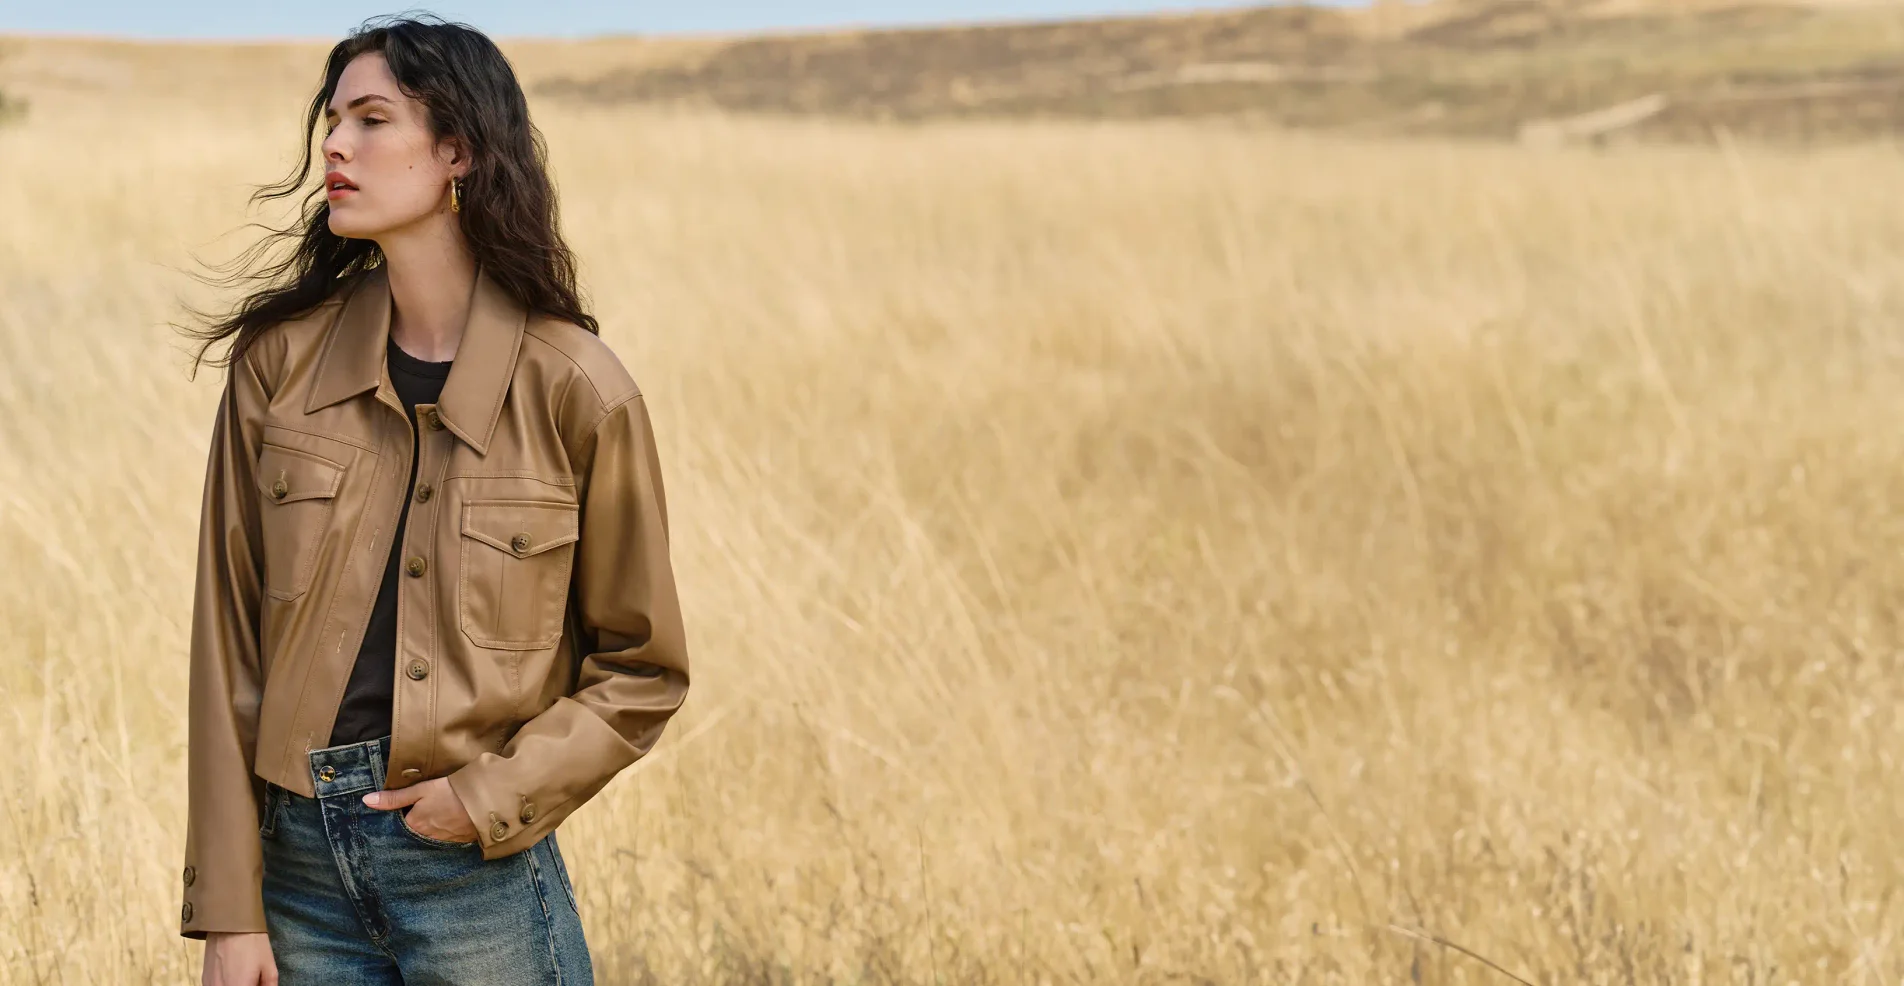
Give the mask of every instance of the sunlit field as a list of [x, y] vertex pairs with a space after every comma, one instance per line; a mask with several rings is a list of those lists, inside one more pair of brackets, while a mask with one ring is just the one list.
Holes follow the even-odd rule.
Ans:
[[[1503, 146], [1366, 142], [1173, 124], [946, 124], [907, 128], [538, 105], [589, 299], [655, 412], [695, 675], [687, 706], [656, 749], [560, 828], [601, 983], [1896, 983], [1904, 973], [1904, 651], [1904, 206], [1897, 153], [1881, 148], [1779, 154], [1742, 148], [1540, 152]], [[229, 303], [190, 275], [247, 244], [245, 193], [285, 168], [316, 57], [292, 85], [174, 93], [155, 82], [46, 91], [0, 147], [0, 984], [196, 983], [201, 945], [176, 937], [184, 823], [186, 650], [199, 487], [220, 372], [188, 378], [181, 305]]]

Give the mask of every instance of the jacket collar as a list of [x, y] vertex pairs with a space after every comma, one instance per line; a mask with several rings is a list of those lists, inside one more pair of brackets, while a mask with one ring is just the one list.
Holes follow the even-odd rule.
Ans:
[[[444, 425], [480, 454], [486, 451], [514, 371], [527, 318], [527, 309], [490, 278], [479, 263], [465, 329], [436, 409]], [[393, 305], [388, 280], [388, 267], [385, 263], [362, 274], [327, 333], [313, 387], [304, 412], [308, 414], [362, 393], [389, 387], [386, 354]]]

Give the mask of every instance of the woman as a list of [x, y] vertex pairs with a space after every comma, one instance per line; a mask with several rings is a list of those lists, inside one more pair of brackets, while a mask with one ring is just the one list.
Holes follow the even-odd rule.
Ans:
[[[591, 963], [554, 828], [653, 745], [688, 689], [685, 638], [669, 559], [665, 500], [644, 398], [578, 301], [571, 255], [560, 237], [542, 141], [508, 61], [479, 31], [430, 19], [369, 24], [333, 48], [305, 128], [324, 118], [324, 184], [309, 195], [301, 223], [275, 233], [296, 249], [262, 275], [270, 285], [195, 335], [204, 345], [229, 340], [204, 489], [191, 645], [188, 826], [182, 875], [181, 935], [206, 941], [203, 982], [209, 986], [592, 982]], [[270, 197], [295, 193], [310, 171], [309, 141], [298, 166]]]

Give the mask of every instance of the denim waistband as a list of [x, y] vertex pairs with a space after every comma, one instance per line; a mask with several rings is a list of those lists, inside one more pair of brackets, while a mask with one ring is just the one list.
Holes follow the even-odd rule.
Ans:
[[309, 764], [315, 795], [320, 798], [351, 794], [384, 788], [390, 736], [386, 735], [370, 740], [309, 751]]

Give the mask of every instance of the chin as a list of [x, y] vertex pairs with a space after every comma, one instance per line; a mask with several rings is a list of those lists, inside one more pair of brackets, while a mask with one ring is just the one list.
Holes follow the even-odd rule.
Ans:
[[341, 212], [334, 211], [330, 213], [327, 226], [334, 235], [345, 238], [370, 240], [379, 238], [390, 232], [411, 226], [422, 217], [406, 217], [400, 214], [393, 217], [389, 212], [382, 212], [372, 220], [365, 216], [356, 214], [356, 207]]
[[332, 234], [342, 238], [351, 239], [357, 239], [366, 238], [366, 231], [358, 228], [358, 225], [347, 220], [341, 222], [334, 213], [327, 224]]
[[342, 212], [332, 211], [329, 216], [327, 225], [332, 233], [340, 237], [358, 239], [371, 239], [391, 227], [392, 223], [376, 221], [366, 221], [366, 217], [357, 214], [354, 208]]

